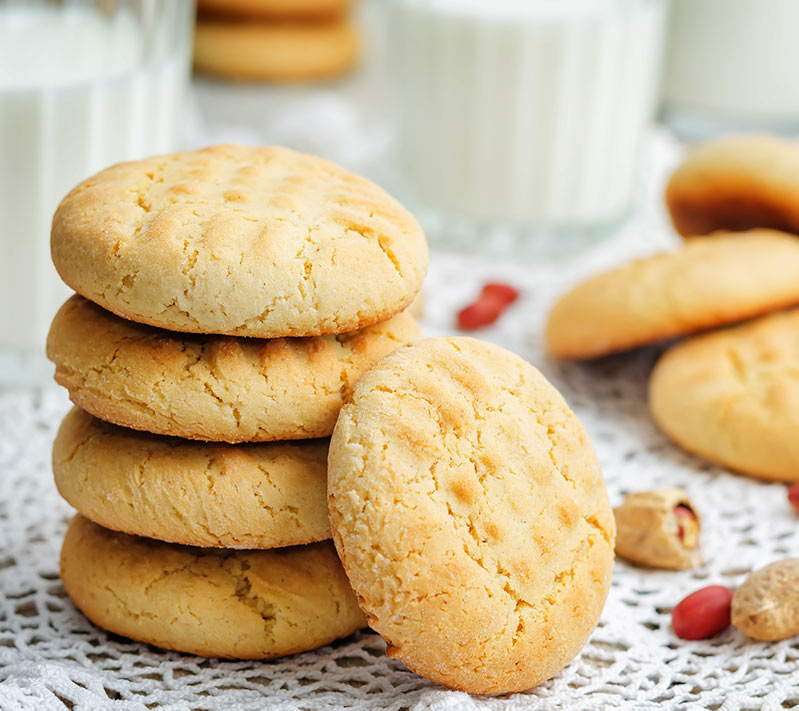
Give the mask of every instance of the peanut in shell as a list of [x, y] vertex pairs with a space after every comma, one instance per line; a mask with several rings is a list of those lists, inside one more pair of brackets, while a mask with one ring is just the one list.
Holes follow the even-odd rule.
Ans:
[[680, 570], [691, 568], [702, 562], [699, 547], [700, 519], [686, 492], [676, 488], [662, 488], [648, 491], [629, 494], [621, 505], [614, 510], [617, 528], [615, 551], [617, 555], [637, 564], [657, 568]]

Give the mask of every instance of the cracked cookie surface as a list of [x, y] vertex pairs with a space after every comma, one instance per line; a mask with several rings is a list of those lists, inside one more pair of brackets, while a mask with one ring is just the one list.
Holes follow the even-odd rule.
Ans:
[[406, 307], [419, 289], [428, 264], [425, 236], [411, 215], [379, 187], [322, 159], [277, 147], [220, 146], [115, 165], [82, 182], [63, 199], [54, 216], [51, 240], [53, 262], [64, 281], [78, 293], [125, 318], [176, 331], [261, 337], [306, 336], [350, 331], [385, 320]]
[[658, 361], [650, 379], [649, 404], [654, 419], [664, 432], [683, 448], [712, 461], [757, 478], [776, 481], [799, 481], [799, 317], [799, 308], [761, 318], [747, 324], [694, 338], [672, 347]]
[[84, 516], [107, 528], [185, 545], [261, 549], [303, 544], [331, 537], [326, 502], [326, 461], [328, 444], [326, 440], [232, 445], [194, 442], [133, 431], [103, 422], [74, 407], [66, 416], [54, 441], [53, 470], [57, 487], [62, 496]]
[[343, 408], [331, 441], [328, 465], [328, 498], [334, 542], [370, 625], [387, 640], [389, 652], [419, 674], [445, 685], [474, 693], [502, 693], [527, 689], [552, 676], [577, 654], [596, 625], [608, 591], [613, 557], [614, 523], [598, 461], [586, 433], [559, 393], [527, 362], [496, 346], [470, 338], [429, 339], [400, 349], [377, 364], [356, 383], [351, 400]]
[[550, 312], [546, 329], [547, 348], [554, 357], [565, 359], [593, 358], [702, 330], [730, 324], [781, 308], [799, 303], [799, 239], [774, 230], [752, 230], [744, 233], [725, 233], [692, 239], [676, 250], [641, 259], [588, 279], [561, 298]]
[[419, 329], [412, 317], [404, 312], [387, 321], [344, 334], [303, 338], [261, 339], [178, 334], [120, 319], [82, 297], [72, 296], [55, 316], [48, 338], [47, 353], [56, 366], [55, 380], [69, 390], [71, 399], [83, 409], [104, 420], [147, 432], [212, 441], [240, 442], [303, 439], [330, 436], [345, 395], [355, 381], [368, 367], [401, 345], [420, 337]]
[[78, 515], [69, 524], [61, 552], [61, 576], [65, 589], [79, 609], [95, 624], [112, 632], [160, 647], [199, 655], [242, 659], [275, 657], [314, 649], [362, 628], [365, 622], [331, 542], [265, 551], [232, 551], [184, 547], [109, 531]]

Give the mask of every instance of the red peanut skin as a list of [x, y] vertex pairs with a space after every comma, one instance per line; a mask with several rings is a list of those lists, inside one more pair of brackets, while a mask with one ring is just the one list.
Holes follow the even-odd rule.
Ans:
[[791, 485], [788, 489], [788, 498], [789, 502], [795, 511], [799, 514], [799, 483]]
[[506, 305], [513, 303], [518, 297], [518, 290], [511, 286], [506, 284], [495, 282], [485, 284], [482, 290], [480, 299], [489, 299], [498, 301]]
[[502, 303], [495, 300], [482, 298], [466, 307], [458, 313], [458, 327], [462, 330], [474, 330], [492, 323], [499, 317], [505, 307]]
[[491, 324], [496, 321], [505, 309], [518, 298], [518, 290], [508, 285], [500, 283], [488, 283], [483, 287], [480, 297], [473, 303], [462, 309], [457, 316], [458, 328], [462, 330], [474, 330]]
[[715, 585], [703, 588], [692, 593], [679, 602], [672, 611], [672, 627], [678, 637], [688, 640], [699, 640], [708, 638], [726, 629], [731, 624], [731, 603], [734, 592], [724, 586]]

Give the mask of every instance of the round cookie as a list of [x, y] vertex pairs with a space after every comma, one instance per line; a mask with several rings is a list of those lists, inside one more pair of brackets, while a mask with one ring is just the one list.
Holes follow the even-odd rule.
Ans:
[[761, 318], [744, 325], [700, 336], [674, 346], [661, 357], [652, 374], [649, 387], [649, 404], [654, 419], [667, 435], [684, 449], [740, 472], [765, 480], [793, 482], [799, 481], [799, 321], [799, 310], [794, 309]]
[[359, 57], [359, 34], [353, 24], [346, 20], [294, 24], [246, 23], [218, 19], [200, 18], [196, 23], [194, 45], [194, 68], [199, 72], [235, 80], [287, 82], [327, 79], [338, 76], [353, 68]]
[[596, 625], [608, 591], [613, 558], [614, 523], [597, 458], [583, 428], [560, 395], [530, 364], [496, 346], [469, 338], [430, 339], [399, 349], [376, 365], [359, 380], [335, 427], [328, 458], [328, 495], [334, 542], [369, 623], [388, 642], [388, 652], [418, 673], [444, 685], [474, 693], [503, 693], [527, 689], [552, 676], [577, 654]]
[[717, 230], [738, 231], [761, 227], [799, 233], [799, 142], [767, 135], [734, 135], [707, 142], [691, 150], [669, 180], [666, 191], [666, 202], [675, 228], [682, 236], [705, 235]]
[[70, 297], [54, 318], [48, 338], [47, 355], [56, 364], [55, 381], [67, 388], [74, 403], [103, 420], [140, 430], [192, 439], [233, 442], [288, 440], [330, 436], [346, 392], [368, 367], [404, 343], [417, 339], [420, 334], [414, 319], [405, 313], [355, 332], [331, 336], [268, 340], [172, 333], [121, 319], [79, 296]]
[[70, 522], [61, 551], [61, 577], [67, 593], [79, 609], [96, 625], [119, 635], [164, 648], [205, 656], [247, 659], [275, 657], [314, 649], [362, 628], [365, 622], [331, 542], [265, 551], [231, 551], [185, 547], [109, 531], [78, 515]]
[[694, 238], [675, 251], [644, 258], [587, 280], [560, 299], [550, 313], [546, 329], [547, 348], [553, 356], [563, 359], [583, 359], [601, 356], [705, 329], [736, 322], [799, 302], [799, 240], [783, 233], [769, 230], [754, 230], [744, 233], [730, 233]]
[[59, 493], [83, 515], [106, 528], [170, 542], [203, 547], [264, 549], [304, 544], [330, 538], [326, 499], [326, 472], [327, 440], [311, 440], [293, 443], [271, 443], [234, 445], [191, 442], [128, 430], [97, 419], [74, 407], [61, 424], [53, 449], [53, 471]]
[[387, 319], [405, 308], [418, 291], [428, 263], [425, 237], [413, 217], [379, 187], [319, 158], [276, 147], [220, 146], [115, 165], [82, 182], [61, 202], [54, 217], [51, 242], [53, 261], [63, 280], [78, 293], [127, 319], [177, 331], [261, 337], [305, 336], [352, 331]]
[[211, 13], [221, 17], [247, 19], [260, 19], [278, 20], [295, 19], [314, 20], [345, 14], [354, 4], [354, 0], [198, 0], [197, 6], [200, 13]]

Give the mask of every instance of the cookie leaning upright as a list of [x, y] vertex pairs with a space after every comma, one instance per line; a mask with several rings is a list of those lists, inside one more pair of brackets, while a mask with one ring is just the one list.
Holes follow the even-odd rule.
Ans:
[[597, 458], [584, 430], [559, 393], [530, 364], [496, 346], [468, 338], [431, 339], [400, 348], [371, 369], [357, 382], [350, 400], [342, 410], [331, 441], [328, 464], [328, 494], [334, 542], [370, 625], [388, 641], [388, 652], [425, 677], [451, 687], [475, 693], [502, 693], [527, 689], [552, 676], [578, 653], [598, 621], [609, 587], [613, 555], [614, 523]]
[[80, 294], [124, 318], [176, 331], [263, 337], [305, 336], [352, 331], [384, 320], [406, 308], [419, 289], [427, 267], [427, 248], [423, 233], [411, 215], [379, 187], [324, 160], [278, 147], [221, 146], [116, 165], [79, 184], [62, 202], [54, 217], [51, 244], [54, 263], [63, 280]]

